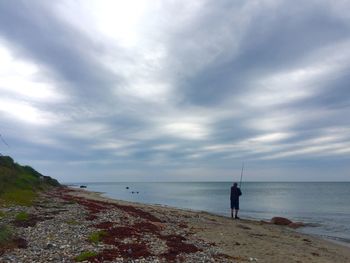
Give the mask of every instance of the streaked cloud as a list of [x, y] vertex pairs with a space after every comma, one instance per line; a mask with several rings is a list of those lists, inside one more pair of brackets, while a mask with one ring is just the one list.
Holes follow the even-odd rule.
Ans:
[[[350, 112], [350, 74], [350, 17], [347, 11], [350, 7], [346, 1], [231, 1], [81, 1], [59, 1], [54, 3], [38, 0], [30, 1], [0, 1], [0, 131], [12, 145], [9, 149], [0, 147], [0, 152], [12, 155], [21, 162], [29, 163], [46, 173], [66, 181], [103, 180], [100, 175], [112, 180], [194, 180], [231, 180], [232, 173], [239, 170], [243, 159], [252, 170], [251, 180], [268, 180], [274, 178], [304, 180], [348, 180], [350, 139], [350, 122], [347, 117]], [[339, 167], [339, 174], [330, 173], [325, 167]], [[295, 163], [305, 167], [306, 171], [300, 172]]]

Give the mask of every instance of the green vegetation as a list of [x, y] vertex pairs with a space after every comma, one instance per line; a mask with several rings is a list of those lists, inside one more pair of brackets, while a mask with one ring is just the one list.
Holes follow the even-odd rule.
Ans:
[[97, 253], [92, 251], [87, 251], [83, 252], [74, 259], [78, 262], [79, 262], [87, 260], [92, 257], [97, 256]]
[[104, 230], [100, 231], [99, 231], [91, 233], [88, 239], [89, 239], [89, 241], [96, 244], [100, 242], [103, 237], [106, 236], [107, 232], [106, 234], [106, 231], [102, 231]]
[[12, 158], [8, 156], [0, 156], [0, 205], [7, 205], [11, 204], [26, 205], [26, 206], [31, 205], [36, 196], [38, 191], [47, 189], [51, 187], [59, 186], [58, 181], [47, 176], [44, 176], [29, 166], [23, 166], [18, 164], [14, 162]]
[[15, 218], [17, 221], [27, 221], [29, 219], [29, 215], [25, 212], [21, 212], [17, 214]]
[[14, 235], [13, 232], [12, 228], [6, 225], [0, 225], [0, 245], [5, 245], [9, 243], [12, 239]]
[[2, 211], [0, 211], [0, 219], [5, 217], [6, 214]]
[[67, 220], [66, 223], [70, 225], [79, 225], [79, 222], [75, 220]]
[[13, 189], [11, 192], [9, 191], [6, 192], [1, 195], [1, 198], [5, 203], [10, 204], [16, 204], [26, 206], [30, 206], [34, 200], [37, 195], [33, 190], [27, 190], [17, 189]]

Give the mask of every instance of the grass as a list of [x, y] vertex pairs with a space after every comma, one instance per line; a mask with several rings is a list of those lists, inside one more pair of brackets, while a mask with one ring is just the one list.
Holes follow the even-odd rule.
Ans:
[[17, 205], [30, 206], [33, 202], [37, 195], [36, 193], [43, 190], [49, 189], [52, 187], [60, 186], [58, 182], [50, 177], [42, 175], [31, 167], [29, 166], [23, 166], [15, 162], [11, 157], [7, 156], [0, 156], [0, 206], [6, 206]]
[[83, 252], [75, 258], [75, 261], [79, 262], [84, 261], [92, 257], [97, 256], [97, 253], [92, 251], [87, 251]]
[[5, 205], [14, 205], [31, 206], [37, 196], [37, 194], [32, 190], [31, 190], [14, 189], [14, 190], [6, 192], [1, 195], [2, 200]]
[[12, 239], [14, 235], [12, 228], [7, 225], [0, 225], [0, 245], [5, 245], [9, 243]]
[[78, 221], [74, 220], [67, 220], [66, 223], [70, 225], [79, 225], [80, 223]]
[[0, 218], [6, 217], [5, 216], [6, 214], [2, 211], [0, 211]]
[[17, 221], [26, 221], [30, 218], [29, 217], [28, 213], [25, 212], [21, 212], [17, 214], [15, 218]]
[[99, 231], [91, 233], [88, 239], [91, 242], [96, 244], [100, 242], [103, 237], [107, 235], [106, 231], [101, 230], [103, 231]]

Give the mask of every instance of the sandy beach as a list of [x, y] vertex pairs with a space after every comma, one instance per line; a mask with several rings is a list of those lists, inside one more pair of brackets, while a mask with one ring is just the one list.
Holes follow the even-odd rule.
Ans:
[[[23, 207], [1, 208], [2, 212], [10, 215], [0, 220], [15, 225], [23, 245], [6, 248], [0, 251], [0, 262], [73, 262], [77, 261], [92, 262], [277, 262], [350, 262], [350, 248], [339, 245], [307, 235], [301, 234], [290, 228], [244, 219], [236, 220], [203, 212], [198, 212], [178, 209], [156, 205], [147, 205], [116, 200], [103, 197], [98, 193], [89, 191], [65, 188], [41, 195], [40, 200], [32, 207]], [[24, 211], [30, 215], [28, 222], [16, 222], [13, 217], [20, 211]], [[87, 252], [91, 253], [86, 258], [78, 257]]]

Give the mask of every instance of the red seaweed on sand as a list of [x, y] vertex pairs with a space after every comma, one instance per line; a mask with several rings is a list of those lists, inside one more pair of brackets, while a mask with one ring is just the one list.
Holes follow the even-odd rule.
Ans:
[[184, 254], [195, 253], [202, 250], [191, 244], [185, 243], [183, 242], [187, 240], [183, 237], [178, 235], [168, 235], [164, 236], [159, 237], [167, 242], [166, 243], [168, 247], [168, 251], [162, 254], [161, 256], [162, 256], [168, 261], [174, 261], [179, 254]]
[[102, 238], [102, 240], [105, 244], [114, 245], [119, 245], [119, 240], [131, 237], [138, 237], [140, 236], [136, 229], [135, 229], [131, 227], [115, 227], [107, 230], [107, 234]]
[[159, 236], [159, 232], [160, 230], [158, 226], [152, 223], [148, 222], [138, 222], [140, 223], [136, 223], [132, 226], [136, 229], [137, 229], [141, 230], [145, 232], [149, 232], [154, 234], [158, 234]]
[[124, 205], [114, 204], [112, 205], [117, 208], [134, 216], [139, 217], [143, 219], [148, 220], [154, 222], [163, 222], [158, 218], [149, 213], [128, 205]]
[[[102, 243], [115, 247], [102, 250], [97, 256], [89, 258], [89, 262], [97, 262], [112, 261], [119, 257], [132, 259], [145, 258], [152, 256], [160, 256], [168, 262], [172, 262], [177, 260], [181, 261], [181, 257], [185, 254], [195, 253], [202, 250], [193, 244], [187, 243], [187, 239], [180, 235], [165, 235], [161, 233], [166, 223], [150, 213], [129, 205], [123, 205], [87, 199], [80, 197], [69, 195], [68, 190], [56, 193], [59, 197], [68, 202], [75, 202], [83, 206], [89, 211], [89, 216], [85, 219], [90, 220], [94, 220], [98, 218], [98, 213], [106, 210], [115, 208], [127, 213], [129, 216], [144, 220], [138, 222], [131, 226], [114, 226], [116, 223], [106, 221], [91, 225], [96, 228], [105, 230], [107, 234], [102, 237]], [[165, 241], [167, 247], [167, 251], [159, 255], [155, 255], [150, 252], [146, 244], [139, 241], [145, 232], [153, 235], [157, 238]], [[122, 239], [132, 238], [137, 242], [131, 243], [121, 243]], [[186, 224], [180, 223], [179, 228], [189, 228]]]
[[133, 259], [145, 258], [149, 257], [153, 255], [148, 249], [146, 245], [143, 243], [131, 243], [125, 244], [119, 243], [117, 248], [109, 249], [105, 249], [96, 256], [89, 258], [89, 262], [96, 262], [96, 263], [108, 261], [112, 261], [119, 257]]
[[27, 240], [21, 237], [17, 237], [3, 245], [0, 245], [0, 256], [4, 254], [7, 250], [12, 250], [16, 248], [22, 249], [26, 249], [28, 247], [28, 243]]
[[100, 229], [107, 230], [113, 227], [114, 225], [114, 223], [112, 222], [101, 222], [101, 223], [93, 225], [93, 227]]
[[39, 222], [51, 219], [53, 219], [53, 217], [39, 217], [33, 214], [29, 214], [28, 217], [28, 219], [22, 220], [14, 220], [11, 222], [14, 226], [19, 227], [27, 228], [28, 227], [33, 227]]
[[95, 214], [111, 208], [112, 207], [118, 208], [119, 209], [133, 216], [137, 217], [154, 222], [162, 222], [160, 219], [147, 212], [129, 205], [123, 205], [111, 203], [100, 201], [95, 200], [93, 201], [85, 198], [73, 196], [68, 194], [69, 190], [62, 190], [52, 194], [66, 201], [70, 201], [71, 202], [73, 201], [87, 208], [90, 212], [90, 213]]

